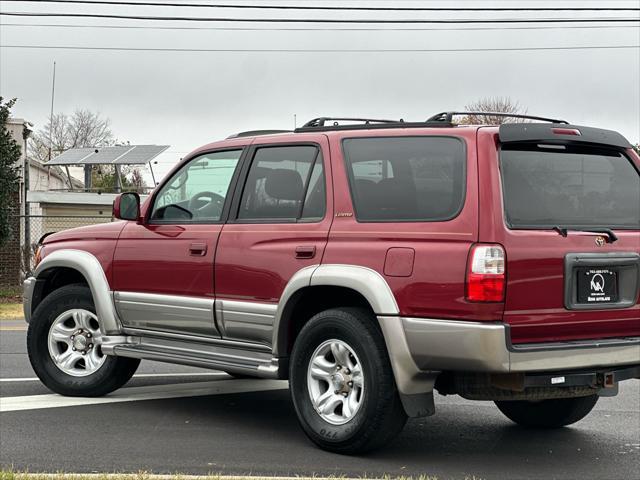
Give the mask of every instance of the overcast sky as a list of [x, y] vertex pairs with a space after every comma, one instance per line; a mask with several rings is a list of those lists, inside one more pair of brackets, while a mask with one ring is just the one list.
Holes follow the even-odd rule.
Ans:
[[[439, 111], [461, 109], [468, 103], [484, 96], [508, 96], [520, 102], [532, 114], [564, 118], [574, 123], [618, 130], [634, 143], [640, 141], [640, 54], [638, 49], [610, 50], [383, 53], [348, 53], [83, 51], [5, 48], [14, 45], [267, 49], [444, 49], [640, 45], [640, 24], [619, 24], [614, 28], [567, 28], [567, 24], [545, 24], [543, 29], [512, 29], [518, 25], [475, 25], [471, 28], [502, 27], [506, 30], [459, 30], [463, 25], [365, 25], [360, 27], [446, 29], [438, 31], [278, 31], [214, 30], [209, 28], [355, 28], [350, 25], [252, 24], [214, 24], [198, 22], [148, 22], [127, 20], [26, 18], [0, 16], [0, 95], [19, 98], [13, 113], [41, 127], [50, 115], [52, 61], [57, 61], [55, 112], [71, 112], [78, 107], [94, 110], [111, 119], [116, 138], [136, 144], [171, 144], [171, 149], [160, 157], [158, 168], [163, 173], [183, 155], [201, 145], [239, 131], [264, 128], [292, 128], [295, 113], [299, 124], [317, 116], [363, 116], [422, 120]], [[224, 17], [379, 18], [481, 18], [585, 16], [637, 17], [637, 12], [597, 13], [481, 13], [295, 12], [163, 7], [71, 6], [0, 1], [2, 12], [33, 11]], [[640, 6], [640, 1], [452, 1], [320, 1], [251, 0], [244, 3], [424, 6]], [[22, 27], [7, 25], [15, 23], [105, 25], [158, 27], [179, 26], [200, 28], [191, 30]], [[214, 3], [243, 3], [226, 0]]]

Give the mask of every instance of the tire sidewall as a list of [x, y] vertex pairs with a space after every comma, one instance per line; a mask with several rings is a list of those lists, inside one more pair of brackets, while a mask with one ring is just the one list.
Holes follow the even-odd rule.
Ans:
[[[299, 336], [292, 356], [292, 362], [290, 368], [290, 387], [294, 405], [300, 422], [305, 432], [318, 442], [332, 444], [337, 447], [348, 442], [359, 435], [373, 412], [371, 407], [375, 405], [379, 387], [373, 374], [378, 366], [375, 357], [366, 347], [366, 338], [362, 331], [358, 332], [352, 325], [330, 315], [326, 315], [321, 319], [321, 323], [313, 320], [305, 327]], [[307, 384], [307, 373], [312, 354], [320, 344], [329, 339], [342, 340], [352, 348], [361, 363], [364, 380], [364, 397], [359, 409], [353, 418], [343, 425], [334, 425], [322, 419], [313, 407]]]

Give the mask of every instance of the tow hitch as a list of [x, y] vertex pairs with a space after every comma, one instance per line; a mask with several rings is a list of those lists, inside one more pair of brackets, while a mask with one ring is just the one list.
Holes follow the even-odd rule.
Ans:
[[613, 396], [617, 395], [619, 382], [625, 380], [633, 378], [640, 378], [640, 365], [613, 370], [582, 371], [564, 372], [560, 372], [537, 374], [536, 373], [524, 374], [522, 386], [524, 389], [532, 387], [588, 387], [598, 390], [598, 395], [603, 396]]

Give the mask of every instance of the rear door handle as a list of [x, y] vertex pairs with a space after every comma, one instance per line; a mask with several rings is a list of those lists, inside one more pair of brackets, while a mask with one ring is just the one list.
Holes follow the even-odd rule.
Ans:
[[316, 251], [316, 247], [314, 246], [298, 246], [295, 250], [295, 257], [299, 259], [310, 259], [315, 257]]
[[207, 244], [205, 243], [192, 243], [189, 248], [190, 255], [195, 256], [203, 256], [206, 254], [207, 250]]

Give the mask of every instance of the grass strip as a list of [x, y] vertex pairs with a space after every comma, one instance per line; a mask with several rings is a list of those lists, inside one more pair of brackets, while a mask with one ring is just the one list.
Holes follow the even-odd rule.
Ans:
[[23, 307], [21, 303], [0, 303], [0, 320], [15, 319], [23, 319]]

